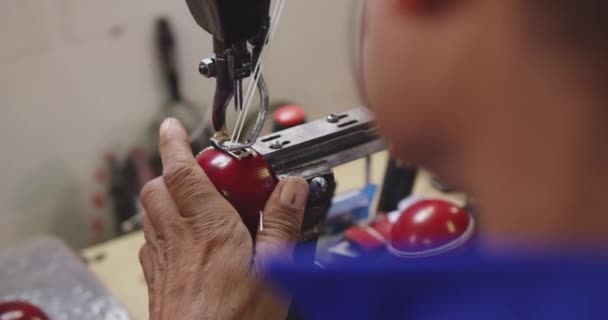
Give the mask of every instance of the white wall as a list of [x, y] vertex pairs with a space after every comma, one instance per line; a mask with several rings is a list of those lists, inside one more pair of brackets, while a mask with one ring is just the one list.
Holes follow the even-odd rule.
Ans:
[[[213, 82], [201, 78], [197, 72], [198, 61], [210, 53], [210, 38], [193, 22], [183, 0], [1, 0], [0, 5], [0, 177], [0, 247], [42, 233], [57, 233], [78, 248], [91, 243], [90, 217], [109, 214], [89, 207], [89, 194], [97, 188], [92, 177], [106, 149], [125, 145], [135, 140], [163, 101], [164, 95], [153, 50], [154, 19], [160, 14], [167, 14], [171, 19], [178, 36], [180, 68], [185, 96], [204, 107], [210, 103]], [[331, 111], [345, 109], [358, 103], [351, 75], [350, 60], [350, 19], [352, 0], [290, 0], [287, 5], [280, 29], [267, 58], [267, 79], [274, 98], [296, 101], [307, 109], [310, 117], [319, 117]]]

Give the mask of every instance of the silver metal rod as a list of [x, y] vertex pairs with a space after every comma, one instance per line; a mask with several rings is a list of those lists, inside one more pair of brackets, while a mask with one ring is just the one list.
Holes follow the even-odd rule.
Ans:
[[260, 97], [261, 102], [260, 109], [256, 118], [256, 121], [254, 125], [250, 135], [248, 139], [245, 143], [241, 143], [237, 142], [224, 147], [220, 143], [220, 147], [221, 147], [230, 152], [240, 151], [244, 149], [251, 148], [255, 142], [258, 138], [263, 128], [269, 109], [270, 102], [269, 93], [267, 86], [264, 79], [263, 75], [259, 74], [259, 80], [257, 85]]

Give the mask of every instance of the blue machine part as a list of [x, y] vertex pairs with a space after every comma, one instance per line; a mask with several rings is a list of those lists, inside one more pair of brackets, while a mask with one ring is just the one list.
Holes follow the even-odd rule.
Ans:
[[373, 184], [368, 184], [361, 188], [340, 194], [334, 197], [327, 218], [327, 226], [334, 226], [339, 229], [339, 226], [346, 225], [351, 225], [360, 221], [368, 219], [370, 215], [371, 206], [375, 195], [377, 191], [377, 186]]

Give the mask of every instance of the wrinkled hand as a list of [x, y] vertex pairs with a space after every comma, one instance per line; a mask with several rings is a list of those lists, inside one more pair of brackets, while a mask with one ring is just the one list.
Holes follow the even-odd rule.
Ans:
[[163, 176], [148, 183], [142, 190], [140, 197], [146, 213], [144, 220], [144, 231], [146, 242], [140, 250], [140, 259], [148, 287], [150, 319], [286, 319], [289, 299], [273, 292], [260, 281], [259, 272], [270, 254], [282, 252], [288, 260], [301, 227], [308, 190], [307, 182], [299, 178], [289, 178], [280, 182], [266, 205], [263, 218], [264, 226], [263, 231], [258, 231], [255, 243], [235, 210], [216, 190], [196, 161], [192, 154], [185, 131], [177, 120], [169, 119], [162, 124], [160, 132], [160, 149], [163, 166]]

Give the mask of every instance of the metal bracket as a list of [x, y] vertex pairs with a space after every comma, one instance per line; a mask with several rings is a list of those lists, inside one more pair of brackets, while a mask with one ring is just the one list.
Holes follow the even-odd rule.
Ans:
[[287, 172], [299, 167], [305, 167], [307, 163], [318, 162], [325, 162], [332, 168], [342, 164], [362, 158], [385, 149], [385, 145], [377, 135], [373, 123], [373, 116], [365, 107], [359, 107], [344, 113], [333, 114], [326, 118], [310, 122], [259, 138], [253, 146], [256, 151], [261, 154], [274, 170], [276, 174]]

